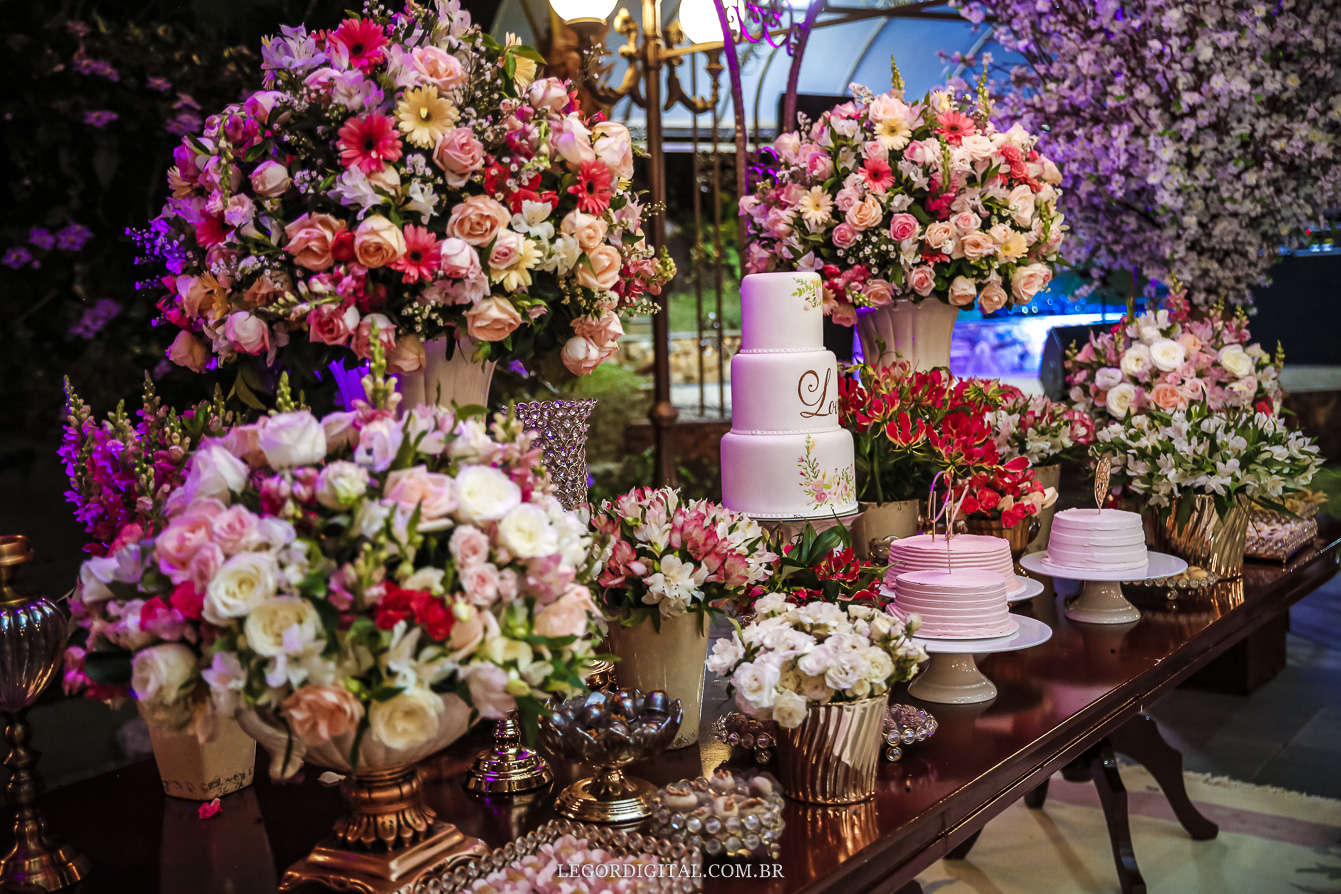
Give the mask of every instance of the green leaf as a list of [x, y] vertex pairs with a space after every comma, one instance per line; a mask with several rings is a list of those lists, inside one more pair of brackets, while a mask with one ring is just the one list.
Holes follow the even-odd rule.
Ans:
[[126, 684], [131, 680], [132, 670], [132, 652], [123, 650], [111, 651], [88, 651], [85, 656], [84, 667], [86, 675], [94, 682], [106, 684]]

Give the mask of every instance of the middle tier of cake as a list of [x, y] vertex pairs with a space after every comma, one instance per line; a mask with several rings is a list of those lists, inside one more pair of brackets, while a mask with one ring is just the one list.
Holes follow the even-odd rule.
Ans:
[[746, 434], [825, 431], [839, 427], [838, 390], [839, 377], [835, 355], [827, 350], [817, 350], [782, 353], [739, 353], [731, 359], [732, 431]]
[[733, 430], [722, 437], [721, 446], [723, 505], [759, 519], [820, 518], [850, 514], [858, 509], [854, 477], [854, 443], [850, 431], [838, 429], [793, 433], [746, 433]]

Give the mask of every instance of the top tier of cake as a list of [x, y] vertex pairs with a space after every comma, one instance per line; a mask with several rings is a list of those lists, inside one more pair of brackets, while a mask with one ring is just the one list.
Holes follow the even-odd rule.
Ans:
[[1148, 563], [1142, 519], [1138, 513], [1114, 509], [1094, 509], [1076, 508], [1058, 512], [1054, 517], [1046, 553], [1048, 562], [1053, 565], [1069, 568], [1115, 571], [1143, 569]]
[[742, 340], [741, 351], [746, 353], [797, 352], [823, 350], [823, 318], [821, 277], [813, 272], [780, 272], [749, 275], [743, 280], [740, 288]]
[[912, 615], [918, 616], [922, 625], [915, 635], [928, 638], [985, 638], [1008, 635], [1016, 631], [1018, 624], [1009, 613], [1006, 590], [1001, 576], [991, 571], [919, 571], [899, 575], [897, 581], [898, 592], [892, 607], [892, 613], [902, 618]]
[[885, 577], [886, 586], [898, 594], [898, 577], [910, 572], [931, 571], [990, 571], [1000, 574], [1009, 592], [1018, 592], [1025, 584], [1014, 573], [1012, 558], [1008, 542], [1001, 538], [981, 535], [959, 534], [950, 538], [948, 545], [943, 534], [937, 535], [921, 534], [896, 540], [890, 544], [888, 559], [889, 568]]

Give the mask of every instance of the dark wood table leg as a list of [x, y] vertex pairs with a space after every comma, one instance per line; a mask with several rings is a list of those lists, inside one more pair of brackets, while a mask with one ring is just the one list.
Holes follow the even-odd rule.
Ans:
[[1023, 797], [1024, 802], [1027, 807], [1034, 810], [1042, 809], [1045, 805], [1049, 789], [1049, 779], [1045, 779]]
[[1090, 751], [1090, 762], [1091, 777], [1098, 792], [1108, 828], [1115, 862], [1123, 894], [1147, 894], [1147, 889], [1137, 864], [1130, 832], [1126, 791], [1119, 774], [1116, 757], [1111, 743], [1106, 739]]
[[982, 833], [981, 827], [969, 837], [949, 851], [946, 855], [945, 859], [958, 860], [966, 859]]
[[1218, 834], [1218, 826], [1199, 812], [1188, 796], [1184, 784], [1182, 755], [1163, 738], [1156, 723], [1150, 716], [1142, 714], [1125, 724], [1112, 734], [1111, 739], [1114, 750], [1131, 758], [1146, 768], [1156, 780], [1182, 825], [1194, 840], [1213, 840]]

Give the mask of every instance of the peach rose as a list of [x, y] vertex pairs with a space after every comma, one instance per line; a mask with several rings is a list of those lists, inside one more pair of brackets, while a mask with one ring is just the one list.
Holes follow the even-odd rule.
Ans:
[[1156, 405], [1165, 410], [1171, 410], [1186, 407], [1187, 399], [1179, 387], [1166, 382], [1155, 385], [1151, 394], [1151, 398]]
[[346, 229], [346, 224], [330, 215], [309, 213], [297, 218], [284, 229], [289, 241], [284, 250], [294, 256], [294, 261], [297, 265], [313, 271], [325, 270], [332, 265], [331, 246], [336, 236]]
[[594, 290], [610, 290], [618, 283], [622, 260], [618, 250], [609, 245], [601, 245], [586, 253], [591, 266], [580, 262], [573, 268], [579, 285]]
[[357, 308], [352, 305], [345, 307], [333, 304], [323, 304], [310, 311], [307, 317], [310, 341], [330, 345], [345, 345], [359, 323], [359, 314]]
[[837, 225], [832, 232], [831, 237], [835, 246], [839, 248], [847, 248], [854, 244], [860, 232], [845, 221]]
[[974, 260], [988, 257], [997, 252], [997, 247], [990, 236], [980, 231], [976, 231], [965, 234], [960, 240], [959, 247], [965, 257]]
[[867, 282], [864, 288], [864, 293], [868, 303], [873, 306], [883, 306], [889, 304], [893, 298], [893, 290], [891, 284], [884, 280], [878, 279], [872, 279]]
[[466, 74], [462, 65], [456, 57], [436, 47], [428, 46], [414, 49], [411, 53], [415, 70], [427, 81], [435, 85], [441, 90], [447, 90], [465, 83]]
[[385, 216], [374, 214], [365, 219], [358, 227], [355, 233], [354, 244], [355, 256], [359, 262], [370, 269], [386, 266], [398, 260], [406, 252], [406, 245], [402, 231]]
[[307, 685], [296, 690], [283, 701], [282, 709], [294, 734], [307, 745], [317, 746], [353, 731], [361, 720], [364, 711], [359, 699], [342, 686], [327, 686]]
[[177, 335], [168, 351], [168, 357], [174, 364], [185, 367], [198, 373], [206, 371], [209, 356], [209, 351], [206, 345], [186, 330], [181, 330]]
[[575, 334], [590, 339], [601, 349], [605, 349], [617, 343], [618, 339], [625, 334], [619, 317], [613, 310], [608, 310], [600, 317], [585, 316], [574, 319], [572, 326]]
[[419, 507], [422, 520], [426, 522], [443, 518], [456, 508], [457, 503], [454, 480], [446, 474], [429, 472], [425, 466], [419, 465], [411, 468], [398, 470], [388, 473], [385, 484], [384, 499], [395, 503], [408, 513]]
[[953, 229], [949, 223], [944, 221], [937, 221], [928, 225], [924, 238], [928, 247], [938, 251], [944, 250], [953, 239]]
[[564, 217], [560, 225], [561, 232], [574, 236], [582, 251], [589, 252], [604, 242], [608, 228], [607, 223], [601, 218], [575, 209]]
[[930, 295], [935, 287], [935, 274], [930, 266], [920, 266], [913, 269], [908, 275], [908, 286], [917, 294], [924, 297]]
[[285, 287], [271, 279], [270, 274], [267, 272], [255, 280], [244, 292], [242, 302], [246, 307], [251, 308], [266, 306], [285, 293]]
[[557, 638], [579, 636], [585, 633], [590, 623], [598, 614], [587, 587], [578, 585], [538, 612], [534, 622], [534, 631], [541, 636]]
[[600, 348], [590, 339], [579, 336], [575, 336], [567, 341], [561, 352], [561, 359], [564, 365], [568, 370], [576, 375], [588, 375], [606, 359]]
[[399, 337], [386, 357], [388, 371], [398, 373], [407, 373], [421, 371], [426, 365], [426, 353], [424, 345], [421, 339], [418, 335], [411, 333]]
[[511, 302], [505, 297], [491, 297], [485, 298], [465, 314], [467, 321], [467, 331], [470, 337], [478, 341], [494, 342], [501, 341], [518, 328], [522, 321], [521, 317]]
[[960, 307], [972, 306], [977, 297], [977, 292], [975, 283], [967, 277], [957, 276], [950, 285], [948, 292], [949, 304]]
[[248, 354], [257, 355], [267, 352], [270, 348], [270, 334], [268, 326], [261, 320], [248, 312], [242, 311], [229, 316], [225, 324], [225, 335], [236, 351]]
[[456, 127], [446, 133], [438, 140], [433, 153], [433, 162], [442, 170], [449, 185], [459, 187], [465, 184], [472, 173], [481, 168], [483, 162], [484, 148], [482, 143], [475, 138], [471, 129], [464, 127]]
[[597, 158], [608, 167], [613, 175], [622, 178], [630, 178], [633, 174], [633, 151], [630, 135], [626, 126], [617, 122], [605, 121], [597, 124], [593, 130], [594, 138], [593, 148]]
[[1007, 302], [1008, 297], [1006, 291], [998, 281], [990, 281], [983, 288], [979, 296], [979, 307], [984, 314], [992, 313], [1002, 308]]
[[1187, 357], [1191, 357], [1197, 353], [1202, 347], [1202, 342], [1197, 336], [1191, 333], [1182, 333], [1177, 340], [1184, 348]]
[[865, 199], [849, 208], [845, 216], [846, 223], [859, 230], [863, 230], [878, 225], [881, 221], [883, 214], [879, 201], [874, 195], [868, 195]]
[[1040, 291], [1047, 286], [1051, 278], [1051, 272], [1046, 265], [1036, 263], [1017, 268], [1011, 279], [1011, 290], [1018, 303], [1027, 304]]
[[471, 245], [478, 247], [489, 244], [501, 229], [509, 223], [511, 217], [506, 207], [488, 196], [472, 195], [453, 208], [445, 229], [446, 236], [458, 238]]
[[358, 357], [365, 360], [371, 356], [371, 344], [372, 332], [375, 326], [379, 341], [383, 350], [389, 354], [394, 349], [396, 327], [385, 315], [373, 313], [363, 318], [358, 327], [352, 346]]

